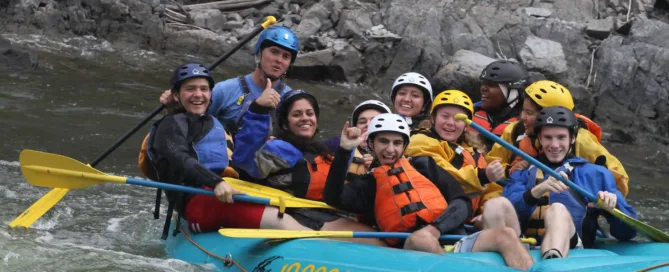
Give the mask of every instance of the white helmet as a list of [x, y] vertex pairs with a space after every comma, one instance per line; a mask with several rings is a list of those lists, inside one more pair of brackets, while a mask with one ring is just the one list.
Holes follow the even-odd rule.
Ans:
[[[395, 81], [392, 87], [391, 100], [394, 104], [394, 99], [397, 92], [400, 86], [407, 84], [411, 84], [420, 87], [423, 91], [425, 97], [429, 97], [430, 104], [433, 100], [432, 86], [429, 81], [422, 75], [418, 73], [412, 72], [408, 72], [398, 77]], [[425, 102], [427, 105], [428, 101], [426, 98]]]
[[359, 115], [364, 111], [369, 109], [373, 109], [377, 110], [381, 113], [391, 113], [391, 111], [389, 107], [382, 102], [377, 100], [368, 100], [359, 104], [353, 111], [351, 118], [351, 125], [356, 126]]
[[368, 127], [368, 141], [370, 141], [374, 138], [371, 136], [378, 132], [396, 132], [400, 133], [404, 136], [405, 140], [405, 145], [409, 143], [410, 135], [410, 128], [404, 118], [397, 114], [389, 113], [384, 113], [378, 115], [373, 118]]

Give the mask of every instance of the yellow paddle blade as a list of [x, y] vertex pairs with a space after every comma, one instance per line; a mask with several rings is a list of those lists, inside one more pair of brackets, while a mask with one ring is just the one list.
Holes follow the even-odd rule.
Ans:
[[669, 242], [669, 234], [653, 227], [629, 216], [618, 209], [614, 209], [612, 212], [613, 215], [633, 228], [639, 232], [642, 233], [650, 238], [654, 241], [659, 242]]
[[36, 202], [32, 205], [9, 224], [9, 228], [19, 227], [23, 227], [28, 228], [43, 215], [48, 211], [64, 197], [68, 193], [69, 189], [55, 188], [43, 196]]
[[87, 187], [105, 182], [117, 182], [124, 183], [126, 178], [120, 177], [110, 176], [78, 161], [71, 158], [60, 155], [32, 150], [23, 150], [20, 154], [20, 163], [22, 172], [26, 180], [31, 184], [36, 186], [57, 188], [78, 189]]
[[223, 179], [234, 188], [240, 190], [246, 190], [255, 192], [260, 194], [264, 194], [277, 196], [281, 196], [292, 197], [290, 193], [277, 189], [270, 187], [261, 185], [254, 183], [232, 178], [224, 177]]
[[323, 202], [316, 201], [295, 197], [288, 193], [277, 189], [241, 180], [227, 177], [223, 179], [234, 188], [244, 192], [251, 196], [270, 198], [273, 204], [280, 205], [280, 199], [283, 198], [287, 207], [317, 208], [336, 210], [338, 210]]
[[219, 230], [219, 234], [227, 237], [240, 238], [258, 238], [281, 239], [308, 238], [353, 238], [353, 231], [312, 231], [290, 230], [260, 229], [244, 229], [224, 228]]

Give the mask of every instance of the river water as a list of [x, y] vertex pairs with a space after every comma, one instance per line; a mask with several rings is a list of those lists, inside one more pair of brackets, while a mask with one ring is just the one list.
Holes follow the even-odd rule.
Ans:
[[[141, 54], [144, 65], [133, 65], [126, 55], [122, 60], [113, 58], [113, 54], [95, 55], [100, 51], [111, 51], [102, 46], [92, 53], [88, 48], [67, 48], [81, 53], [78, 57], [59, 56], [46, 53], [40, 55], [40, 65], [45, 68], [36, 72], [0, 74], [0, 202], [4, 204], [0, 212], [0, 271], [204, 271], [205, 268], [168, 258], [160, 238], [164, 213], [159, 220], [153, 220], [154, 189], [122, 184], [104, 184], [72, 191], [56, 206], [29, 229], [9, 229], [8, 224], [50, 189], [29, 185], [22, 176], [18, 160], [21, 150], [30, 149], [59, 154], [87, 163], [92, 161], [156, 107], [159, 94], [166, 88], [171, 68], [156, 60], [156, 54]], [[669, 174], [657, 161], [667, 159], [665, 153], [649, 148], [643, 149], [622, 145], [609, 145], [611, 151], [621, 159], [631, 177], [629, 199], [643, 221], [669, 232], [668, 211], [669, 201], [663, 197], [669, 186], [663, 179]], [[292, 88], [304, 88], [314, 93], [319, 99], [322, 111], [319, 137], [324, 138], [337, 135], [356, 103], [373, 98], [388, 102], [389, 92], [382, 92], [364, 87], [314, 83], [288, 80]], [[137, 165], [137, 155], [142, 139], [149, 129], [147, 125], [98, 165], [98, 169], [108, 174], [141, 178]], [[219, 80], [250, 72], [243, 69], [219, 69], [214, 71], [215, 78]], [[33, 47], [54, 47], [52, 42], [34, 41], [35, 37], [12, 37]], [[353, 103], [341, 103], [342, 97]]]

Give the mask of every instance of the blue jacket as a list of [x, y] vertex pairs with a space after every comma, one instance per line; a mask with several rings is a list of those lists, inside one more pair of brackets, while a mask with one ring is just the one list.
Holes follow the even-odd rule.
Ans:
[[254, 181], [268, 186], [287, 191], [299, 197], [303, 197], [307, 194], [310, 178], [304, 154], [290, 143], [277, 139], [268, 140], [270, 135], [270, 116], [267, 112], [260, 113], [255, 111], [253, 105], [250, 110], [243, 115], [243, 125], [240, 130], [234, 137], [235, 144], [238, 148], [233, 152], [231, 164], [241, 171], [240, 175], [247, 175]]
[[[214, 116], [230, 130], [234, 130], [236, 127], [236, 122], [237, 118], [242, 112], [242, 108], [245, 103], [253, 101], [262, 94], [265, 86], [258, 86], [252, 79], [251, 74], [248, 74], [244, 77], [250, 90], [250, 94], [244, 98], [243, 103], [238, 103], [240, 97], [243, 97], [244, 93], [243, 89], [237, 77], [231, 78], [216, 84], [212, 90], [211, 103], [208, 113]], [[286, 84], [281, 94], [282, 94], [292, 89]], [[274, 88], [278, 88], [280, 82], [275, 84]]]
[[[569, 173], [565, 165], [568, 164], [573, 167], [570, 176], [570, 180], [580, 187], [596, 196], [599, 191], [605, 191], [616, 194], [617, 198], [617, 208], [624, 213], [636, 219], [637, 215], [633, 208], [627, 203], [619, 190], [618, 190], [612, 173], [605, 167], [593, 164], [580, 157], [575, 157], [565, 160], [565, 164], [556, 170], [558, 173], [562, 171]], [[503, 192], [503, 196], [510, 200], [514, 207], [518, 215], [521, 222], [527, 222], [537, 206], [526, 203], [526, 193], [534, 187], [536, 182], [536, 175], [538, 168], [531, 166], [530, 168], [514, 172], [509, 178]], [[569, 211], [577, 228], [579, 235], [582, 235], [582, 225], [587, 209], [587, 208], [573, 197], [578, 197], [583, 200], [583, 204], [590, 202], [582, 196], [572, 196], [569, 190], [558, 194], [554, 193], [550, 193], [549, 198], [549, 204], [560, 203], [564, 205]], [[636, 236], [636, 231], [620, 220], [607, 212], [603, 212], [603, 214], [611, 226], [611, 234], [619, 240], [629, 240]], [[544, 179], [548, 179], [549, 175], [544, 173]]]

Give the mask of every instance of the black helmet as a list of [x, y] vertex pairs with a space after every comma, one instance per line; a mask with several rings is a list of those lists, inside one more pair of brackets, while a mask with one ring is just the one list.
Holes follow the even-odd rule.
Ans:
[[547, 107], [542, 109], [537, 116], [537, 118], [534, 127], [535, 135], [539, 135], [540, 130], [544, 126], [558, 126], [568, 128], [571, 135], [575, 137], [578, 129], [578, 122], [576, 117], [574, 113], [570, 110], [564, 107], [560, 106], [553, 106], [551, 107]]
[[525, 82], [529, 79], [529, 74], [523, 65], [516, 62], [503, 60], [499, 60], [491, 63], [485, 67], [479, 78], [484, 81], [491, 81], [497, 83], [505, 83], [514, 89], [523, 89]]
[[210, 89], [214, 87], [215, 83], [214, 80], [209, 71], [205, 66], [199, 63], [195, 62], [188, 62], [178, 67], [174, 70], [170, 82], [171, 87], [172, 85], [172, 92], [178, 92], [183, 82], [188, 79], [195, 78], [204, 78], [208, 81]]

